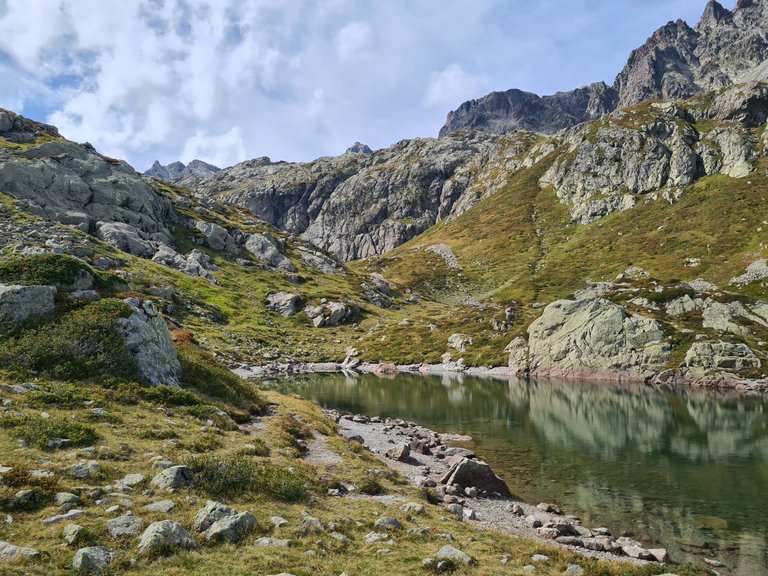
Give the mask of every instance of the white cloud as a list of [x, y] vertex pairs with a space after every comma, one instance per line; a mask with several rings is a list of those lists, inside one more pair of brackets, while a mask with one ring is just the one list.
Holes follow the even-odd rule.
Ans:
[[227, 132], [214, 137], [200, 129], [195, 135], [186, 139], [180, 158], [185, 164], [194, 159], [203, 159], [217, 166], [226, 166], [232, 158], [243, 158], [245, 151], [240, 127], [233, 127]]
[[195, 156], [223, 166], [264, 154], [277, 159], [302, 160], [338, 153], [357, 140], [379, 148], [403, 138], [436, 134], [448, 111], [493, 89], [519, 88], [547, 92], [613, 77], [621, 64], [618, 55], [641, 43], [654, 27], [679, 14], [683, 6], [702, 4], [697, 0], [618, 0], [609, 4], [592, 0], [557, 0], [539, 4], [521, 0], [444, 0], [361, 2], [346, 0], [138, 0], [123, 2], [97, 0], [0, 0], [0, 104], [57, 124], [64, 135], [76, 141], [89, 141], [108, 155], [126, 158], [141, 170], [157, 158], [164, 161]]
[[486, 82], [482, 77], [465, 72], [458, 63], [453, 63], [441, 71], [432, 75], [423, 100], [423, 104], [428, 107], [455, 107], [464, 101], [481, 96]]
[[373, 39], [373, 34], [371, 26], [368, 22], [357, 21], [348, 23], [339, 32], [336, 38], [336, 47], [339, 58], [343, 61], [347, 61], [364, 56], [371, 46]]

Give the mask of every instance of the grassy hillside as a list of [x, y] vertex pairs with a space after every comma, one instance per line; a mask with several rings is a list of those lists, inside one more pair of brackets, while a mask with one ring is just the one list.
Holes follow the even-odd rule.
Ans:
[[[445, 302], [468, 294], [483, 302], [548, 302], [582, 288], [587, 280], [602, 281], [611, 280], [630, 266], [640, 266], [662, 281], [705, 279], [726, 288], [730, 278], [740, 275], [751, 262], [768, 256], [768, 247], [765, 242], [768, 218], [768, 161], [761, 158], [757, 172], [747, 177], [737, 179], [722, 175], [705, 177], [685, 188], [679, 201], [672, 205], [662, 199], [649, 199], [626, 211], [614, 213], [588, 225], [574, 224], [551, 188], [539, 189], [538, 181], [548, 163], [513, 175], [503, 191], [485, 200], [460, 217], [439, 224], [414, 240], [383, 256], [358, 263], [355, 268], [362, 271], [379, 271], [388, 277]], [[451, 247], [462, 269], [452, 269], [425, 248], [435, 244], [444, 244]], [[755, 296], [765, 294], [759, 285], [743, 290]], [[700, 266], [685, 266], [688, 258], [700, 258]]]

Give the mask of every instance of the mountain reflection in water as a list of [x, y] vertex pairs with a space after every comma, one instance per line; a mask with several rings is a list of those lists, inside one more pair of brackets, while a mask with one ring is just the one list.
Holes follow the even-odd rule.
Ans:
[[503, 477], [516, 495], [529, 502], [552, 501], [581, 516], [588, 526], [607, 525], [615, 534], [632, 533], [644, 542], [667, 547], [674, 560], [702, 565], [702, 557], [721, 559], [729, 568], [720, 573], [742, 576], [768, 576], [768, 399], [690, 391], [660, 391], [647, 387], [584, 382], [493, 380], [457, 375], [442, 376], [399, 375], [385, 379], [374, 376], [311, 375], [267, 382], [263, 385], [296, 393], [326, 406], [357, 413], [405, 418], [442, 432], [468, 434], [474, 438], [473, 447]]

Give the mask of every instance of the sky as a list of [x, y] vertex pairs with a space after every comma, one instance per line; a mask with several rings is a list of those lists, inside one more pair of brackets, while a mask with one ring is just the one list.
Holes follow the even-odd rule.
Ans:
[[[0, 106], [39, 121], [54, 124], [71, 141], [89, 142], [106, 155], [123, 158], [143, 172], [156, 158], [163, 163], [200, 159], [222, 167], [263, 155], [276, 160], [301, 161], [342, 153], [357, 140], [379, 149], [406, 138], [436, 136], [450, 110], [492, 91], [517, 88], [545, 95], [602, 80], [611, 83], [631, 52], [662, 24], [680, 18], [694, 25], [705, 8], [706, 0], [0, 0]], [[722, 3], [732, 9], [733, 0]]]

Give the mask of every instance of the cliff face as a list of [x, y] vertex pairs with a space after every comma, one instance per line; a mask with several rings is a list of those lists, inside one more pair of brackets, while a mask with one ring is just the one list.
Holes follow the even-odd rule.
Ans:
[[423, 232], [438, 222], [460, 214], [504, 184], [504, 172], [518, 170], [527, 160], [526, 153], [537, 143], [537, 137], [528, 133], [516, 133], [504, 137], [476, 132], [469, 132], [448, 138], [402, 141], [388, 148], [371, 153], [349, 153], [336, 157], [321, 158], [309, 163], [274, 163], [265, 158], [245, 162], [194, 182], [184, 178], [178, 182], [193, 187], [201, 196], [215, 196], [220, 200], [247, 208], [271, 224], [329, 251], [345, 262], [386, 252]]
[[693, 28], [683, 21], [669, 22], [654, 33], [645, 44], [632, 52], [624, 69], [619, 73], [611, 87], [598, 83], [572, 91], [541, 97], [516, 90], [492, 93], [480, 99], [467, 102], [449, 114], [440, 134], [445, 135], [467, 128], [499, 132], [522, 128], [549, 134], [601, 117], [617, 108], [634, 105], [649, 99], [682, 99], [735, 83], [768, 79], [768, 4], [763, 0], [739, 1], [732, 13], [714, 0], [709, 0], [698, 24]]

